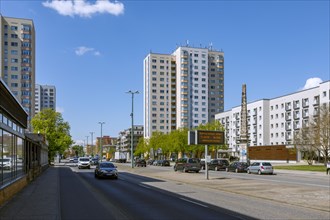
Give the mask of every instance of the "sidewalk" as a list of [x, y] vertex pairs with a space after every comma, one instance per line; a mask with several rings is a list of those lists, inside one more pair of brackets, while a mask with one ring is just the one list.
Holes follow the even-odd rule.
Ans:
[[61, 216], [59, 200], [59, 179], [58, 170], [54, 167], [50, 167], [43, 172], [40, 176], [28, 185], [21, 191], [10, 200], [1, 207], [0, 208], [0, 220], [10, 220], [14, 219], [25, 220], [37, 220], [41, 219], [60, 220]]

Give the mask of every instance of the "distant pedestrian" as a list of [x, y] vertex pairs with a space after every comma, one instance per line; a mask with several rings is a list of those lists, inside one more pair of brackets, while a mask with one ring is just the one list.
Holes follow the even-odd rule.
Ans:
[[327, 164], [327, 171], [326, 169], [327, 176], [330, 172], [330, 160]]

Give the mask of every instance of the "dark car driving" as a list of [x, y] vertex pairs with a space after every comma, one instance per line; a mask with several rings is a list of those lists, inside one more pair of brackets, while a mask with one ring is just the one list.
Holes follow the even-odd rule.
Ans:
[[236, 162], [238, 161], [231, 163], [226, 169], [227, 172], [231, 171], [234, 172], [238, 173], [239, 172], [247, 172], [247, 169], [249, 165], [247, 164], [249, 163], [243, 162]]
[[95, 176], [95, 178], [109, 178], [118, 179], [118, 172], [117, 168], [113, 163], [109, 162], [99, 162], [96, 167], [94, 172]]

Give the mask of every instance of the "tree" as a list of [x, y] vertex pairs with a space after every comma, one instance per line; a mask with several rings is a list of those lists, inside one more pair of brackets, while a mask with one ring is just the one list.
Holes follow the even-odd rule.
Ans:
[[77, 145], [75, 145], [71, 147], [72, 150], [74, 155], [72, 156], [76, 156], [79, 157], [84, 156], [83, 146]]
[[311, 116], [309, 121], [310, 122], [302, 126], [294, 139], [294, 143], [300, 147], [307, 155], [308, 163], [311, 164], [311, 160], [313, 160], [315, 155], [316, 151], [320, 152], [324, 159], [325, 165], [329, 161], [330, 147], [330, 108], [329, 104], [323, 104], [314, 115]]
[[49, 152], [48, 151], [49, 161], [52, 161], [57, 152], [60, 154], [63, 154], [65, 150], [69, 148], [73, 143], [70, 134], [70, 127], [68, 122], [63, 121], [62, 114], [51, 109], [44, 109], [32, 118], [31, 124], [34, 132], [43, 134], [48, 142]]

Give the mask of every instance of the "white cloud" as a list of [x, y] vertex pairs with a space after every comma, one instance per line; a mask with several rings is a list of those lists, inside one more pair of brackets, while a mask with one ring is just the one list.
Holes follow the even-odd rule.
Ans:
[[124, 13], [124, 5], [121, 3], [117, 1], [111, 2], [108, 0], [96, 0], [95, 4], [90, 3], [85, 0], [50, 0], [52, 1], [47, 1], [42, 3], [44, 7], [47, 7], [53, 9], [59, 13], [61, 15], [74, 17], [75, 16], [86, 17], [90, 17], [95, 14], [100, 13], [100, 14], [105, 13], [111, 14], [116, 16]]
[[64, 113], [64, 108], [60, 107], [57, 106], [56, 108], [56, 112], [63, 113]]
[[90, 52], [94, 55], [96, 56], [100, 56], [101, 55], [99, 51], [97, 51], [93, 48], [89, 48], [84, 46], [81, 46], [77, 48], [76, 49], [75, 51], [76, 55], [81, 56], [89, 52]]
[[315, 87], [319, 85], [322, 81], [322, 79], [315, 77], [316, 78], [311, 78], [307, 79], [305, 85], [301, 90], [303, 90]]

